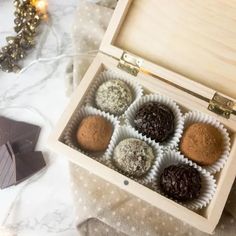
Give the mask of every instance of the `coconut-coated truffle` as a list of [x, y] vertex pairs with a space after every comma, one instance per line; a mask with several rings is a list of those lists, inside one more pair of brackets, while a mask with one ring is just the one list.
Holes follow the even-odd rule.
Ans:
[[76, 135], [77, 140], [79, 147], [83, 150], [93, 152], [100, 152], [105, 151], [109, 144], [113, 131], [113, 127], [111, 123], [106, 119], [100, 116], [96, 115], [92, 115], [92, 116], [85, 117], [81, 122], [78, 128]]
[[170, 108], [163, 104], [156, 102], [148, 102], [144, 104], [143, 104], [137, 111], [134, 118], [134, 123], [135, 129], [139, 131], [139, 132], [157, 142], [163, 142], [167, 140], [174, 133], [175, 125], [175, 118], [174, 114]]
[[180, 147], [181, 152], [188, 158], [197, 163], [204, 166], [210, 165], [216, 162], [220, 157], [223, 151], [223, 138], [221, 132], [215, 127], [209, 124], [203, 123], [194, 123], [188, 127], [184, 132], [181, 140]]
[[121, 80], [116, 79], [112, 79], [107, 81], [100, 85], [96, 93], [95, 98], [96, 106], [103, 111], [108, 112], [114, 115], [122, 115], [132, 102], [133, 100], [132, 92], [128, 85], [123, 81]]
[[118, 144], [114, 150], [113, 161], [116, 167], [127, 174], [135, 177], [139, 177], [147, 173], [149, 169], [150, 169], [154, 159], [154, 153], [152, 147], [148, 145], [148, 144], [141, 140], [133, 138], [127, 138], [129, 139], [125, 139]]

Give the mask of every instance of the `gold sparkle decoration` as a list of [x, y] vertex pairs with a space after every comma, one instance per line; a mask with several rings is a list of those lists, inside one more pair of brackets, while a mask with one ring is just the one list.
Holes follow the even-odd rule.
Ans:
[[15, 24], [14, 29], [17, 35], [15, 36], [10, 36], [6, 37], [7, 45], [0, 49], [0, 69], [5, 72], [15, 72], [15, 73], [19, 72], [21, 68], [19, 64], [18, 65], [19, 61], [23, 59], [26, 55], [29, 50], [35, 45], [35, 39], [38, 27], [41, 21], [47, 17], [47, 4], [46, 0], [14, 0], [15, 11], [14, 14], [15, 15], [14, 24]]

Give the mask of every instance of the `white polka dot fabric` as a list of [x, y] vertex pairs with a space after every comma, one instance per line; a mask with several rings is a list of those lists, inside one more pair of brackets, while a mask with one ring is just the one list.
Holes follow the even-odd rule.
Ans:
[[[121, 236], [125, 235], [138, 236], [143, 236], [147, 235], [154, 236], [175, 236], [173, 235], [180, 236], [184, 235], [189, 236], [202, 236], [206, 235], [169, 215], [153, 207], [147, 203], [131, 195], [111, 184], [81, 168], [72, 164], [70, 165], [71, 173], [71, 183], [77, 215], [76, 222], [78, 230], [81, 235], [97, 236], [102, 235], [117, 235]], [[220, 222], [214, 234], [218, 236], [235, 236], [236, 228], [236, 200], [235, 196], [236, 192], [236, 184], [234, 184], [229, 200]]]
[[[70, 168], [71, 174], [71, 187], [73, 194], [77, 213], [76, 222], [79, 234], [83, 236], [121, 236], [125, 235], [138, 236], [200, 236], [207, 235], [195, 229], [161, 211], [154, 208], [150, 205], [90, 173], [83, 169], [71, 164]], [[76, 53], [93, 50], [97, 50], [101, 41], [113, 11], [106, 6], [114, 6], [116, 0], [88, 0], [89, 2], [81, 0], [76, 16], [76, 23], [74, 27], [74, 34], [75, 49]], [[221, 220], [214, 234], [217, 236], [236, 236], [236, 183], [235, 183]], [[69, 85], [72, 91], [77, 85], [92, 61], [93, 57], [74, 57], [73, 63], [73, 67], [68, 67], [68, 71], [73, 70], [74, 76], [69, 79]], [[90, 2], [101, 3], [99, 5]], [[105, 4], [106, 7], [100, 6]]]

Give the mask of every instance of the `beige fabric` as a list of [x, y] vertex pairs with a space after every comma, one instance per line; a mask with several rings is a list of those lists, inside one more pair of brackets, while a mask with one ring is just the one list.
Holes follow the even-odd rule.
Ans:
[[[184, 235], [189, 236], [200, 236], [207, 235], [191, 227], [163, 212], [153, 207], [149, 204], [131, 195], [111, 184], [103, 180], [83, 169], [72, 164], [71, 163], [72, 189], [76, 207], [77, 217], [76, 221], [80, 235], [98, 236], [99, 235], [116, 235], [123, 236], [123, 234], [133, 236], [137, 236], [172, 235], [180, 236]], [[235, 212], [236, 208], [236, 184], [234, 184], [227, 206], [223, 214], [219, 225], [216, 230], [215, 235], [220, 236], [235, 236], [236, 232], [236, 216]]]
[[74, 56], [73, 63], [73, 68], [74, 68], [72, 77], [68, 76], [66, 81], [67, 85], [67, 93], [71, 94], [72, 92], [78, 85], [98, 51], [99, 46], [103, 36], [113, 12], [112, 8], [104, 7], [108, 5], [114, 8], [114, 0], [106, 0], [101, 2], [104, 6], [99, 5], [84, 1], [85, 0], [80, 0], [78, 9], [76, 13], [75, 22], [73, 29], [73, 41], [75, 45], [75, 54], [79, 56]]
[[[76, 221], [80, 235], [97, 236], [111, 235], [118, 236], [128, 235], [135, 236], [174, 235], [190, 235], [197, 236], [206, 235], [161, 211], [154, 208], [150, 205], [97, 177], [83, 169], [71, 164], [70, 168], [71, 170], [72, 189], [75, 201], [77, 216]], [[101, 6], [85, 2], [83, 2], [78, 9], [76, 17], [76, 26], [74, 30], [74, 40], [76, 47], [76, 53], [97, 49], [102, 38], [112, 13], [112, 10]], [[219, 236], [223, 235], [232, 236], [236, 235], [236, 225], [235, 221], [236, 217], [236, 184], [234, 184], [228, 203], [224, 212], [220, 223], [216, 230], [215, 235]], [[74, 60], [74, 74], [70, 84], [71, 90], [79, 84], [80, 80], [92, 61], [93, 56], [89, 57], [78, 56]], [[110, 3], [113, 7], [115, 0], [103, 0], [108, 6]]]

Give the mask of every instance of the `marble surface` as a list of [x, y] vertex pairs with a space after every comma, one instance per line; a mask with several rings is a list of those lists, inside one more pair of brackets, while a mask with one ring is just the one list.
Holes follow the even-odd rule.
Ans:
[[[46, 147], [48, 135], [63, 111], [68, 101], [65, 91], [65, 70], [68, 63], [69, 57], [64, 57], [55, 61], [56, 56], [63, 54], [68, 55], [73, 53], [73, 48], [71, 42], [71, 32], [74, 12], [79, 0], [56, 1], [58, 0], [48, 0], [50, 16], [49, 21], [42, 25], [38, 37], [36, 47], [22, 63], [28, 68], [19, 75], [11, 74], [7, 74], [0, 71], [0, 114], [15, 119], [30, 122], [41, 126], [42, 130], [37, 149], [43, 151], [47, 162], [47, 168], [28, 180], [16, 186], [0, 191], [0, 236], [16, 235], [23, 236], [29, 235], [32, 236], [40, 235], [45, 236], [49, 235], [66, 236], [78, 235], [74, 223], [75, 219], [73, 202], [70, 190], [70, 180], [68, 170], [68, 163], [61, 157], [50, 152]], [[12, 1], [6, 0], [0, 0], [0, 44], [2, 47], [5, 43], [5, 36], [13, 34], [13, 6]], [[46, 62], [38, 62], [37, 58], [54, 58]], [[33, 62], [32, 66], [27, 66]]]

